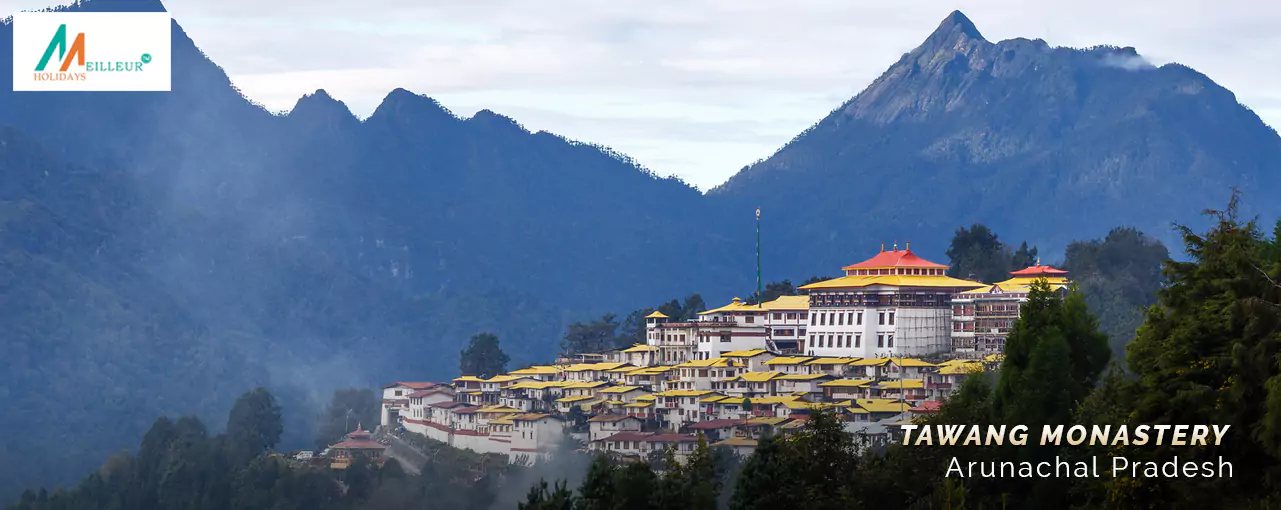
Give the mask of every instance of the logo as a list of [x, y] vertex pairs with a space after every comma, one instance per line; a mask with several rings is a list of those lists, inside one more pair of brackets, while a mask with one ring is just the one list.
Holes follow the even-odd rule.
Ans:
[[167, 13], [19, 13], [14, 16], [14, 91], [170, 91], [170, 41], [171, 19]]

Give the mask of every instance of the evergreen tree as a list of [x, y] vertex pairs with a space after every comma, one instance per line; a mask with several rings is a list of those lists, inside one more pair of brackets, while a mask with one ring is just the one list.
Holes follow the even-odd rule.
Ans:
[[460, 363], [459, 368], [460, 374], [485, 378], [489, 378], [506, 372], [506, 367], [511, 358], [501, 349], [498, 337], [491, 333], [480, 333], [471, 337], [468, 347], [460, 352]]
[[259, 387], [239, 397], [228, 415], [226, 433], [233, 458], [232, 462], [238, 466], [272, 448], [279, 442], [283, 429], [282, 411], [275, 399], [265, 388]]
[[616, 468], [606, 455], [600, 454], [595, 457], [584, 479], [579, 488], [579, 496], [576, 502], [575, 508], [581, 510], [607, 510], [612, 508], [616, 490], [615, 484]]
[[652, 508], [651, 501], [656, 487], [657, 477], [647, 463], [639, 462], [630, 462], [625, 466], [615, 472], [615, 491], [612, 508], [616, 510], [648, 510]]
[[790, 458], [785, 450], [788, 446], [783, 438], [775, 436], [767, 436], [760, 439], [757, 447], [745, 462], [734, 488], [729, 505], [729, 510], [774, 510], [782, 508], [799, 508], [793, 492], [796, 488], [793, 484], [794, 474], [788, 462]]

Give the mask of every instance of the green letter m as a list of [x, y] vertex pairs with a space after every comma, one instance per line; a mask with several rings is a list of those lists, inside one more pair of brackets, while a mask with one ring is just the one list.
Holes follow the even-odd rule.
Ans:
[[57, 31], [54, 36], [35, 70], [36, 72], [40, 72], [44, 71], [55, 50], [59, 52], [59, 61], [65, 55], [67, 48], [67, 43], [66, 36], [67, 28], [65, 24], [62, 24]]

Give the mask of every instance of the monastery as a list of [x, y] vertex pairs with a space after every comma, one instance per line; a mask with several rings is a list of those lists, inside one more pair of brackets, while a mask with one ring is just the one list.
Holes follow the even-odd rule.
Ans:
[[884, 250], [868, 260], [844, 267], [841, 277], [799, 287], [804, 293], [754, 305], [739, 299], [679, 322], [657, 311], [646, 317], [646, 342], [610, 352], [564, 356], [553, 364], [532, 366], [489, 378], [459, 376], [449, 384], [398, 382], [383, 387], [382, 426], [415, 432], [458, 448], [507, 455], [511, 462], [533, 465], [571, 444], [636, 460], [670, 449], [679, 461], [693, 451], [700, 435], [712, 446], [723, 446], [740, 453], [751, 452], [761, 434], [786, 434], [801, 427], [812, 411], [832, 409], [845, 421], [847, 430], [885, 439], [916, 417], [938, 411], [939, 405], [968, 375], [998, 368], [1006, 337], [1033, 282], [1043, 278], [1056, 291], [1065, 292], [1069, 284], [1065, 271], [1038, 264], [1012, 273], [1009, 280], [990, 285], [946, 276], [947, 267], [916, 256], [908, 247]]

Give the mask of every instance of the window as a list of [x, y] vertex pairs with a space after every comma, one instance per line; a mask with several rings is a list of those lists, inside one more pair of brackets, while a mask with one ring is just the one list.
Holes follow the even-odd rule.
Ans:
[[858, 312], [857, 315], [857, 320], [856, 324], [858, 325], [862, 325], [863, 323], [863, 312]]
[[721, 343], [727, 343], [731, 341], [731, 335], [728, 333], [722, 333], [720, 339]]
[[752, 315], [747, 315], [745, 318], [745, 322], [751, 324], [749, 323], [754, 323], [754, 318], [756, 318]]
[[810, 315], [811, 325], [816, 325], [817, 317], [817, 313], [815, 312], [810, 312]]
[[894, 347], [894, 336], [893, 334], [889, 334], [888, 336], [887, 334], [887, 345], [890, 349]]
[[799, 336], [804, 337], [806, 334], [807, 330], [805, 329], [800, 329], [799, 332]]
[[401, 396], [402, 394], [402, 390], [395, 390], [394, 393], [395, 396]]
[[878, 315], [878, 324], [881, 325], [885, 325], [886, 323], [886, 316], [885, 312], [879, 312]]
[[845, 314], [841, 313], [837, 314], [838, 321], [838, 325], [844, 325]]
[[885, 346], [885, 335], [883, 334], [878, 334], [878, 348], [884, 348]]
[[787, 313], [786, 316], [787, 320], [796, 320], [797, 318], [797, 313]]
[[828, 323], [830, 325], [835, 325], [836, 323], [836, 319], [835, 315], [837, 315], [833, 312], [829, 312]]
[[776, 320], [781, 320], [782, 318], [782, 313], [777, 313], [777, 312], [773, 314], [773, 319]]
[[861, 348], [861, 334], [855, 334], [854, 337], [854, 347], [857, 348]]
[[888, 324], [890, 325], [894, 325], [895, 323], [895, 313], [894, 311], [890, 311], [888, 315]]
[[827, 347], [832, 349], [833, 345], [833, 335], [827, 335]]
[[824, 313], [820, 313], [819, 316], [819, 325], [826, 325], [826, 315], [828, 315]]

